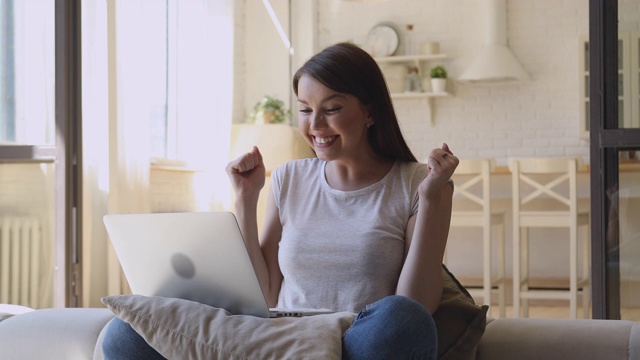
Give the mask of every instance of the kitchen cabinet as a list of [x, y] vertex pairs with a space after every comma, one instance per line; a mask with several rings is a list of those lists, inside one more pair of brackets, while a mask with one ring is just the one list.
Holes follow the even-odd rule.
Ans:
[[[619, 34], [618, 43], [618, 128], [636, 128], [640, 127], [640, 32], [624, 32]], [[580, 39], [580, 62], [579, 66], [580, 76], [580, 87], [581, 91], [580, 98], [580, 134], [582, 138], [589, 139], [589, 128], [590, 124], [589, 111], [590, 102], [589, 83], [590, 76], [589, 71], [589, 45], [588, 38], [585, 36]]]
[[[428, 55], [404, 55], [381, 57], [376, 57], [375, 59], [378, 64], [382, 66], [386, 64], [405, 64], [409, 67], [417, 67], [420, 78], [422, 78], [427, 75], [431, 67], [430, 64], [447, 59], [446, 54], [432, 54]], [[400, 100], [414, 101], [418, 100], [426, 105], [426, 112], [429, 122], [433, 124], [433, 99], [438, 98], [451, 96], [451, 94], [447, 92], [392, 92], [390, 95], [393, 101]]]

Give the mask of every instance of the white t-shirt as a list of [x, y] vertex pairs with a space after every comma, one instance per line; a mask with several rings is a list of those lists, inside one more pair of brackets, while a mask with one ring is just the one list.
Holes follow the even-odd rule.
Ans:
[[272, 175], [272, 186], [283, 229], [279, 249], [279, 264], [284, 277], [278, 300], [278, 307], [293, 308], [320, 308], [342, 311], [358, 312], [366, 305], [386, 296], [395, 294], [397, 283], [403, 264], [406, 226], [410, 217], [418, 211], [417, 187], [427, 174], [427, 165], [414, 162], [396, 162], [386, 176], [375, 184], [353, 191], [342, 191], [331, 188], [324, 175], [326, 162], [318, 159], [304, 159], [289, 162], [277, 168]]

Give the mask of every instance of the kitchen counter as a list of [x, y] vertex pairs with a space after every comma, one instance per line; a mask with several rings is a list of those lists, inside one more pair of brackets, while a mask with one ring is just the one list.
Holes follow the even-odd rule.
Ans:
[[[640, 161], [621, 160], [619, 166], [619, 172], [640, 172]], [[492, 174], [500, 175], [498, 174], [510, 174], [508, 166], [497, 166]], [[584, 165], [578, 169], [578, 173], [590, 173], [590, 165]]]

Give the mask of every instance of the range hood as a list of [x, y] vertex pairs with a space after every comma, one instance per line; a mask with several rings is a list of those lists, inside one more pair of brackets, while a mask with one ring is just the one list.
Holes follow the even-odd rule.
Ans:
[[485, 40], [484, 46], [471, 64], [467, 69], [458, 79], [467, 82], [497, 82], [529, 80], [531, 78], [516, 58], [507, 45], [507, 9], [506, 0], [483, 0], [485, 28], [484, 40]]

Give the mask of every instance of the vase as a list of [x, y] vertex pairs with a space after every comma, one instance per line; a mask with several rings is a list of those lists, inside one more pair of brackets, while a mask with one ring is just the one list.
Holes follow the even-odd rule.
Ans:
[[437, 93], [446, 91], [446, 78], [432, 78], [431, 81], [432, 88], [432, 92]]

